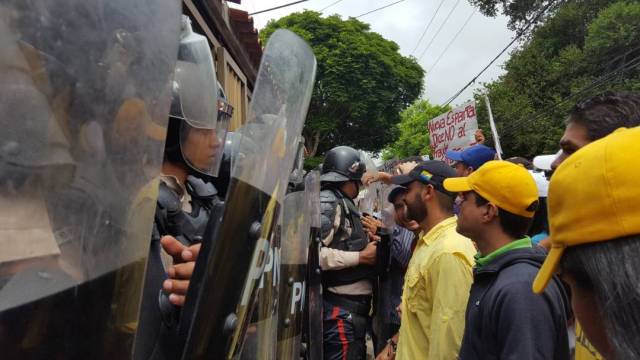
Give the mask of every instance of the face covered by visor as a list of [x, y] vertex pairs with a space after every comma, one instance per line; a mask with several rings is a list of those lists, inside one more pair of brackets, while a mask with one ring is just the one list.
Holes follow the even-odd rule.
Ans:
[[193, 32], [188, 18], [183, 16], [183, 27], [178, 57], [174, 75], [173, 98], [170, 116], [182, 120], [180, 131], [180, 146], [183, 157], [189, 166], [194, 170], [205, 175], [217, 176], [222, 158], [226, 135], [228, 128], [230, 116], [219, 116], [221, 111], [227, 108], [220, 105], [214, 65], [207, 39], [203, 36]]

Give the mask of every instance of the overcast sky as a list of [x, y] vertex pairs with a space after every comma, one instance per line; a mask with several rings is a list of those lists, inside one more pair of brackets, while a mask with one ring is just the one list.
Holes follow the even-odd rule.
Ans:
[[[435, 103], [442, 103], [466, 84], [511, 40], [514, 34], [506, 28], [507, 19], [503, 17], [488, 18], [476, 11], [466, 26], [444, 54], [437, 65], [433, 65], [475, 9], [466, 0], [405, 0], [397, 4], [363, 17], [359, 19], [370, 24], [372, 30], [399, 44], [402, 55], [413, 55], [417, 57], [424, 53], [419, 62], [426, 71], [433, 69], [426, 75], [424, 97]], [[357, 16], [398, 0], [343, 0], [323, 11], [325, 15], [338, 14], [345, 18], [349, 16]], [[283, 17], [290, 13], [308, 9], [319, 11], [337, 0], [310, 0], [303, 3], [252, 16], [259, 31], [269, 20]], [[487, 82], [493, 80], [503, 72], [501, 65], [510, 56], [508, 51], [478, 79], [476, 85], [470, 87], [455, 100], [453, 104], [460, 104], [472, 98], [473, 89], [480, 86], [480, 82]], [[253, 12], [293, 2], [295, 0], [243, 0], [240, 6], [228, 2], [230, 6]], [[415, 51], [418, 40], [442, 1], [442, 4], [426, 34]], [[455, 6], [455, 9], [446, 23], [443, 22]], [[435, 36], [442, 24], [442, 30]]]

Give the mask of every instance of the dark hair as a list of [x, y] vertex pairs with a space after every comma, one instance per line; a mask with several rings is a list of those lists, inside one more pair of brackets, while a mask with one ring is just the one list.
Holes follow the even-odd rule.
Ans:
[[561, 270], [573, 278], [579, 287], [593, 293], [606, 327], [606, 331], [616, 359], [640, 359], [640, 332], [637, 327], [640, 322], [640, 260], [640, 234], [608, 241], [568, 247], [562, 257], [560, 265]]
[[[498, 207], [498, 216], [501, 227], [506, 234], [516, 239], [520, 239], [526, 236], [533, 219], [513, 214]], [[476, 200], [475, 201], [477, 206], [482, 206], [487, 204], [490, 202], [474, 191]]]
[[444, 193], [436, 189], [437, 196], [438, 200], [438, 202], [442, 210], [447, 212], [453, 214], [454, 208], [454, 203], [455, 197]]
[[587, 130], [587, 135], [591, 142], [604, 137], [621, 127], [626, 127], [630, 128], [640, 125], [640, 95], [624, 92], [607, 92], [602, 94], [592, 97], [578, 104], [571, 110], [567, 123], [575, 123], [584, 126]]
[[547, 208], [547, 198], [540, 197], [538, 209], [535, 213], [528, 233], [529, 236], [533, 236], [540, 233], [545, 232], [549, 233], [548, 215]]
[[528, 170], [532, 170], [533, 169], [533, 165], [532, 162], [527, 159], [523, 157], [512, 157], [505, 160], [507, 161], [515, 164], [522, 165]]

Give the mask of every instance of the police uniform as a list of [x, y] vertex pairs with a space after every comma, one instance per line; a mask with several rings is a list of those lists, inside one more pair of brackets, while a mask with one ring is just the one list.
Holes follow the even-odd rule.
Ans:
[[[165, 148], [165, 162], [184, 168], [189, 175], [183, 185], [175, 176], [163, 175], [158, 180], [158, 194], [144, 284], [139, 323], [134, 349], [134, 359], [175, 359], [181, 356], [184, 341], [178, 327], [188, 328], [188, 324], [180, 316], [180, 309], [169, 302], [168, 294], [162, 290], [163, 282], [168, 278], [166, 270], [172, 261], [161, 247], [160, 239], [166, 235], [173, 236], [186, 247], [202, 242], [214, 206], [222, 201], [210, 179], [215, 176], [222, 160], [223, 147], [218, 148], [217, 152], [209, 154], [211, 141], [219, 141], [223, 146], [225, 142], [226, 127], [231, 116], [231, 111], [216, 81], [212, 57], [206, 37], [193, 32], [189, 19], [183, 15], [180, 48], [172, 88], [172, 96]], [[201, 135], [190, 136], [195, 129], [206, 132], [206, 142]], [[201, 103], [201, 98], [216, 98], [217, 101]], [[182, 152], [189, 147], [191, 152]]]
[[367, 246], [369, 239], [363, 228], [358, 210], [352, 199], [338, 189], [346, 181], [360, 181], [365, 168], [357, 151], [347, 147], [337, 147], [328, 152], [324, 162], [321, 180], [323, 189], [320, 194], [321, 208], [321, 228], [322, 246], [320, 252], [320, 266], [322, 270], [323, 300], [323, 343], [325, 359], [366, 359], [365, 336], [370, 313], [373, 283], [376, 274], [374, 266], [359, 264], [359, 252]]

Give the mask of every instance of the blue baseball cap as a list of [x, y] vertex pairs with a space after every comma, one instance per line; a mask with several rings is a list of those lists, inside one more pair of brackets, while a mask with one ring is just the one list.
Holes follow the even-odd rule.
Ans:
[[454, 151], [450, 150], [446, 152], [446, 157], [454, 161], [462, 162], [476, 170], [485, 163], [495, 159], [496, 151], [491, 148], [481, 144], [477, 144], [461, 151]]

